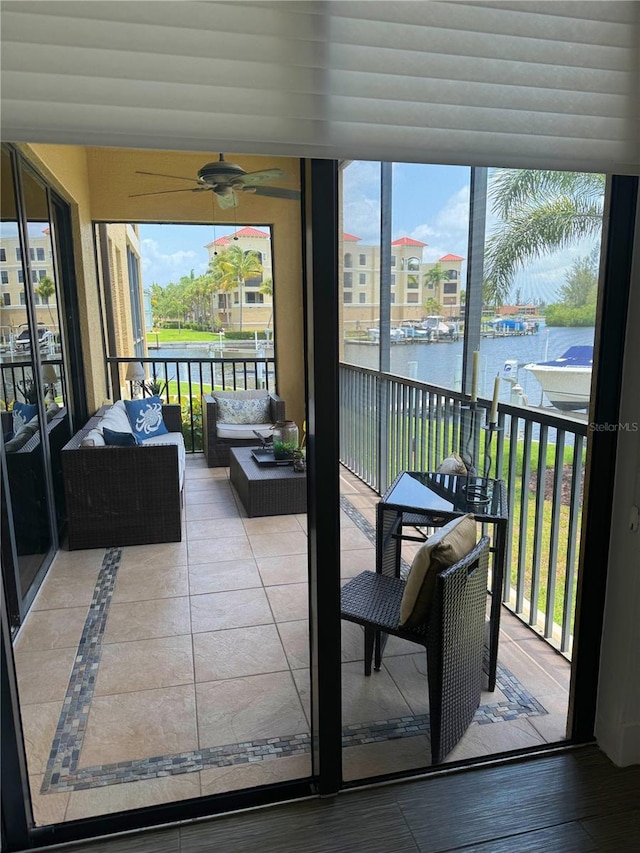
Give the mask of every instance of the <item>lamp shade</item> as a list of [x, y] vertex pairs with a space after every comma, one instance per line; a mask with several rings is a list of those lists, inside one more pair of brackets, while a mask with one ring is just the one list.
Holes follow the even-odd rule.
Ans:
[[137, 381], [139, 382], [145, 380], [145, 372], [141, 362], [130, 362], [127, 367], [126, 376], [126, 381]]
[[43, 364], [42, 375], [43, 379], [46, 384], [51, 385], [56, 384], [59, 380], [55, 368], [52, 364]]

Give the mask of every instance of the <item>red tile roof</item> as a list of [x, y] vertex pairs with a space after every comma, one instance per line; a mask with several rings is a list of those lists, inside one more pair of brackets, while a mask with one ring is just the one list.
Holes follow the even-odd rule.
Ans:
[[453, 254], [448, 254], [438, 259], [441, 261], [463, 261], [464, 259], [463, 257]]
[[246, 238], [250, 237], [259, 238], [263, 238], [267, 239], [271, 236], [269, 233], [261, 231], [252, 227], [244, 227], [231, 235], [231, 237]]
[[429, 244], [419, 241], [415, 240], [411, 238], [404, 236], [392, 242], [391, 246], [404, 246], [423, 247]]
[[231, 237], [227, 236], [223, 236], [208, 244], [209, 245], [218, 246], [222, 246], [226, 245], [231, 241]]
[[362, 239], [358, 237], [345, 232], [344, 231], [343, 236], [344, 241], [348, 241], [357, 242], [361, 240]]

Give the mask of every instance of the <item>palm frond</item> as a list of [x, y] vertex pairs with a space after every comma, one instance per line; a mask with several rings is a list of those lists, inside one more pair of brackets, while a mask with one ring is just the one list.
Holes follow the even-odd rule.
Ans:
[[532, 170], [498, 169], [491, 173], [489, 192], [492, 203], [492, 212], [506, 221], [523, 208], [534, 208], [540, 203], [549, 202], [562, 195], [580, 201], [600, 199], [601, 207], [605, 184], [605, 175], [593, 173], [563, 172], [547, 170]]

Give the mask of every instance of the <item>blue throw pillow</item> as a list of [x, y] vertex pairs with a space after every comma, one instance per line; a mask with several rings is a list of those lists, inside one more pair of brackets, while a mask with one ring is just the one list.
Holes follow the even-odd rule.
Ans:
[[102, 431], [106, 446], [133, 446], [140, 443], [137, 437], [131, 433], [119, 432], [111, 430], [107, 428], [103, 428]]
[[15, 401], [13, 405], [13, 432], [15, 436], [20, 430], [24, 428], [29, 421], [37, 414], [37, 404], [29, 404]]
[[134, 434], [141, 440], [151, 437], [166, 434], [168, 430], [164, 422], [162, 412], [162, 400], [158, 395], [145, 398], [124, 401], [128, 417]]

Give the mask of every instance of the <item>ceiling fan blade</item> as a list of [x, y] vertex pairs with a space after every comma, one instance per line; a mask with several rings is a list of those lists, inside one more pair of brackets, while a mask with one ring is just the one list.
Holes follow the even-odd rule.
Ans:
[[187, 188], [176, 190], [171, 190], [150, 192], [134, 194], [130, 194], [128, 198], [147, 196], [162, 194], [174, 193], [187, 192], [197, 192], [206, 191], [210, 188], [204, 187], [198, 187], [194, 188]]
[[146, 175], [150, 176], [163, 177], [188, 181], [194, 183], [201, 183], [196, 179], [179, 176], [167, 175], [165, 174], [148, 172], [144, 171], [136, 171], [135, 174]]
[[253, 172], [247, 173], [238, 178], [234, 178], [233, 181], [238, 181], [247, 186], [251, 186], [272, 180], [276, 180], [285, 176], [285, 173], [280, 168], [274, 168]]
[[295, 200], [299, 200], [301, 196], [300, 191], [291, 189], [272, 187], [259, 187], [251, 188], [251, 192], [256, 195], [268, 197]]

